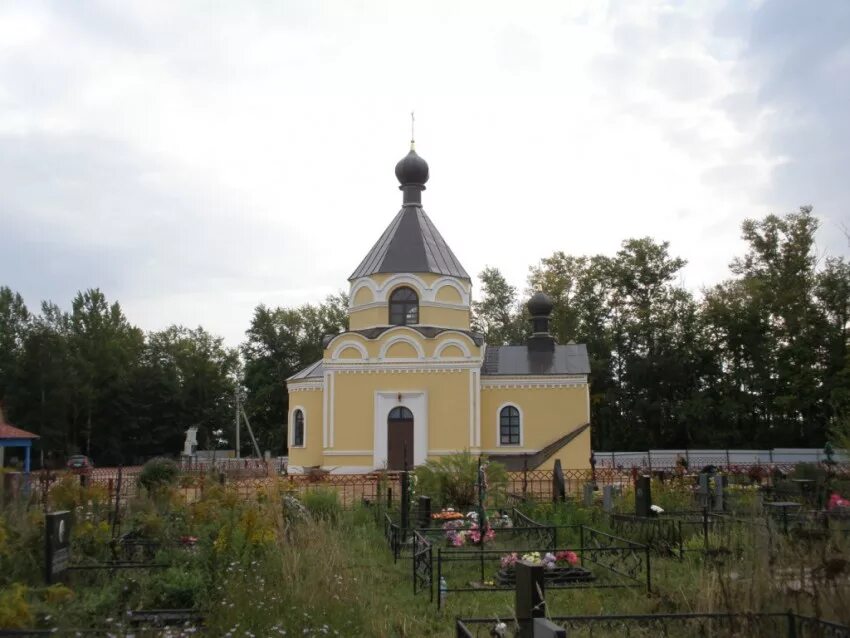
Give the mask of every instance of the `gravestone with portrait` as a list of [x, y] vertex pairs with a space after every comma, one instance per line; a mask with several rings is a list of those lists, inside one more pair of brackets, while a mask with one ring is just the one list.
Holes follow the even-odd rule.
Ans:
[[635, 514], [639, 517], [648, 517], [654, 515], [651, 507], [652, 503], [651, 492], [651, 481], [649, 476], [639, 476], [636, 481], [635, 500]]
[[70, 562], [71, 511], [60, 511], [45, 514], [45, 580], [47, 584], [64, 581]]

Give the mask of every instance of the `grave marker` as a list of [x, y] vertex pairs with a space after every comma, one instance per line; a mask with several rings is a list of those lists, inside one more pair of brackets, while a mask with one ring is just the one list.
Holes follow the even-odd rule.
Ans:
[[426, 528], [430, 526], [431, 520], [431, 498], [427, 496], [420, 496], [418, 499], [418, 511], [419, 515], [418, 526], [421, 528]]
[[583, 502], [584, 506], [589, 507], [593, 505], [594, 491], [594, 485], [591, 483], [586, 483], [583, 488]]
[[723, 512], [725, 508], [724, 496], [728, 478], [726, 476], [717, 475], [715, 478], [715, 487], [713, 503], [713, 509]]
[[565, 481], [561, 464], [560, 459], [556, 459], [554, 464], [553, 477], [552, 496], [554, 502], [563, 502], [566, 500], [565, 485]]
[[603, 486], [603, 510], [608, 513], [613, 512], [614, 508], [614, 487], [610, 485], [605, 485], [607, 486]]
[[698, 477], [698, 488], [697, 493], [700, 507], [710, 507], [710, 493], [709, 474], [705, 473], [700, 473]]
[[546, 618], [546, 606], [544, 588], [544, 569], [542, 565], [537, 565], [524, 561], [520, 561], [515, 564], [516, 576], [515, 599], [515, 614], [520, 631], [515, 635], [519, 638], [566, 638], [566, 630], [554, 624]]
[[71, 511], [60, 511], [45, 514], [45, 580], [48, 585], [63, 580], [70, 563]]
[[639, 517], [648, 517], [653, 515], [651, 508], [652, 503], [651, 494], [651, 480], [649, 476], [644, 475], [637, 477], [636, 481], [635, 502], [635, 514]]

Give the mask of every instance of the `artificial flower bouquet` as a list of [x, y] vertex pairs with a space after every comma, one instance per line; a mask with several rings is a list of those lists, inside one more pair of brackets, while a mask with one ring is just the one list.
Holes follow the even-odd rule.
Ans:
[[511, 586], [515, 584], [516, 576], [515, 566], [520, 561], [528, 562], [535, 565], [542, 565], [544, 569], [544, 577], [547, 583], [554, 585], [566, 585], [578, 582], [595, 580], [595, 576], [588, 570], [582, 567], [578, 566], [579, 558], [575, 552], [568, 550], [541, 553], [536, 551], [521, 554], [514, 552], [502, 556], [500, 560], [500, 570], [496, 576], [496, 582], [500, 586]]

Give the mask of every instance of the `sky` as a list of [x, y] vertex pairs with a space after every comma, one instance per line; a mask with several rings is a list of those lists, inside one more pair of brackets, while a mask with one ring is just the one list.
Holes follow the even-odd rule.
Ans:
[[242, 341], [256, 305], [289, 306], [317, 302], [340, 289], [398, 210], [402, 198], [392, 169], [408, 149], [411, 110], [416, 110], [416, 148], [432, 169], [423, 207], [472, 276], [495, 265], [524, 293], [529, 266], [557, 250], [575, 254], [613, 254], [626, 238], [649, 236], [669, 242], [672, 254], [688, 259], [679, 283], [696, 292], [729, 276], [728, 263], [744, 251], [740, 222], [810, 204], [820, 221], [818, 255], [850, 255], [850, 47], [850, 3], [844, 0], [699, 2], [636, 1], [478, 2], [281, 1], [275, 2], [52, 2], [0, 0], [0, 283], [21, 293], [32, 310], [45, 298], [67, 308], [78, 290], [99, 287], [145, 330], [202, 325], [234, 346]]

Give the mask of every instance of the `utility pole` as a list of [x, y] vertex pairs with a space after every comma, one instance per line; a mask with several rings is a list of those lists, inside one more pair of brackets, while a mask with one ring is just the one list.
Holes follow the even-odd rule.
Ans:
[[235, 446], [236, 458], [240, 459], [240, 416], [241, 404], [238, 388], [235, 392], [236, 407], [235, 410]]

